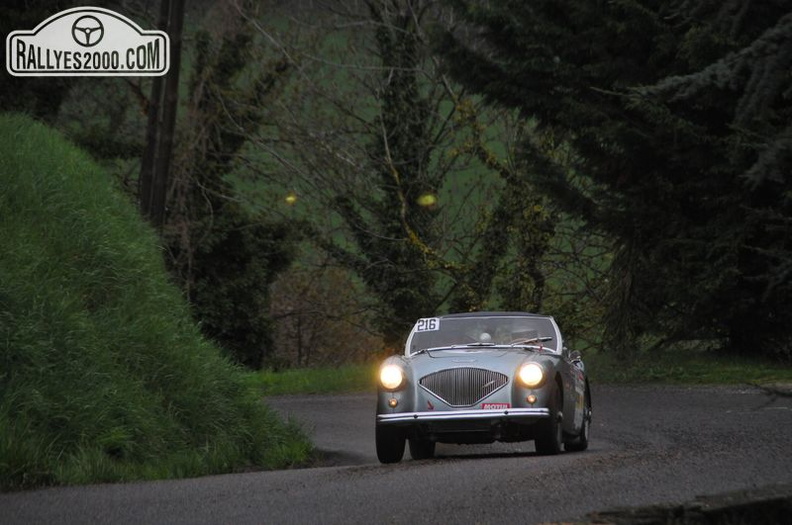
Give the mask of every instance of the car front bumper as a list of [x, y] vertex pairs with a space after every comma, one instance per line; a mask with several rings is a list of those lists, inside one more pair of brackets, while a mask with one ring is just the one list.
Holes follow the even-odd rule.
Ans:
[[505, 422], [522, 422], [527, 423], [550, 417], [549, 408], [505, 408], [503, 409], [479, 409], [444, 411], [435, 411], [413, 412], [378, 414], [376, 420], [379, 425], [400, 425], [416, 423], [480, 421]]

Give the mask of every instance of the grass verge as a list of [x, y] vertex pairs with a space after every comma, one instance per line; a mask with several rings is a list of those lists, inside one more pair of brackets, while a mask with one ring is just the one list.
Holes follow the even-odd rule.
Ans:
[[376, 374], [377, 366], [370, 364], [351, 364], [335, 368], [326, 367], [322, 368], [289, 369], [277, 372], [266, 370], [249, 374], [248, 380], [249, 384], [257, 388], [266, 396], [281, 395], [310, 394], [336, 394], [374, 391], [376, 387]]
[[179, 291], [168, 281], [154, 232], [141, 221], [134, 206], [115, 188], [111, 177], [82, 152], [52, 130], [22, 115], [0, 115], [0, 224], [0, 446], [0, 489], [7, 490], [40, 486], [194, 476], [255, 468], [281, 468], [307, 460], [312, 447], [299, 429], [282, 421], [262, 404], [257, 390], [250, 388], [243, 372], [220, 355], [218, 349], [202, 338], [190, 318], [188, 308]]
[[[626, 363], [609, 355], [592, 352], [584, 357], [591, 380], [599, 384], [687, 384], [691, 385], [740, 384], [766, 385], [774, 383], [792, 383], [792, 367], [766, 361], [759, 361], [741, 357], [689, 351], [671, 351], [650, 356], [645, 355]], [[258, 389], [266, 396], [308, 394], [337, 394], [375, 391], [377, 366], [369, 364], [328, 368], [292, 369], [277, 372], [265, 371], [249, 374], [248, 379], [250, 385]]]
[[768, 360], [725, 354], [719, 354], [713, 351], [679, 350], [671, 350], [652, 354], [643, 354], [628, 362], [604, 353], [596, 353], [585, 357], [589, 375], [599, 383], [652, 383], [701, 385], [716, 384], [747, 384], [792, 383], [792, 367]]

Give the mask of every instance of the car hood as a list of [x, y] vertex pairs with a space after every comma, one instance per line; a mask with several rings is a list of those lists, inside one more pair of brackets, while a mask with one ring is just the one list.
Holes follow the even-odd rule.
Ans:
[[460, 359], [458, 358], [475, 359], [478, 357], [485, 358], [494, 358], [501, 357], [511, 350], [495, 348], [467, 347], [462, 348], [458, 348], [438, 349], [428, 350], [424, 353], [430, 358], [435, 359]]
[[520, 365], [529, 360], [539, 360], [547, 354], [517, 349], [493, 348], [476, 348], [467, 347], [463, 348], [443, 349], [430, 350], [409, 358], [412, 368], [418, 377], [437, 371], [451, 368], [470, 367], [496, 370], [511, 376]]

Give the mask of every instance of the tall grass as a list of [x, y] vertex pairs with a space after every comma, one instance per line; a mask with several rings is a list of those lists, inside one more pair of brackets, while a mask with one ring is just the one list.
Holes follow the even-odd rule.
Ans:
[[377, 372], [378, 368], [377, 364], [348, 364], [338, 367], [298, 368], [279, 371], [264, 370], [251, 374], [248, 378], [249, 383], [259, 389], [263, 395], [269, 396], [299, 394], [340, 394], [354, 392], [372, 392], [376, 390]]
[[139, 219], [136, 209], [114, 186], [111, 178], [84, 154], [53, 131], [21, 115], [0, 115], [0, 254], [0, 487], [7, 489], [44, 485], [189, 476], [230, 471], [244, 467], [279, 467], [304, 460], [311, 448], [300, 431], [274, 417], [245, 382], [244, 374], [221, 356], [216, 348], [201, 338], [177, 289], [169, 283], [157, 247], [157, 236]]

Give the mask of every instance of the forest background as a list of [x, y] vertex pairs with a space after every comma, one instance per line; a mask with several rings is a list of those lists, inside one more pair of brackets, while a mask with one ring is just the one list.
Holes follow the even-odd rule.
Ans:
[[[629, 358], [677, 347], [792, 360], [792, 6], [781, 0], [554, 0], [485, 2], [456, 0], [170, 1], [93, 1], [150, 27], [168, 27], [181, 50], [168, 78], [0, 78], [0, 111], [23, 111], [59, 130], [100, 162], [159, 232], [164, 260], [202, 332], [236, 361], [255, 370], [371, 361], [394, 350], [417, 317], [480, 309], [541, 311], [555, 316], [574, 347]], [[0, 8], [3, 32], [29, 28], [75, 3], [15, 0]]]

